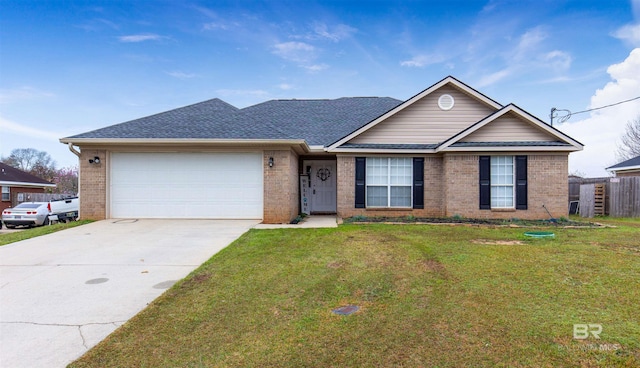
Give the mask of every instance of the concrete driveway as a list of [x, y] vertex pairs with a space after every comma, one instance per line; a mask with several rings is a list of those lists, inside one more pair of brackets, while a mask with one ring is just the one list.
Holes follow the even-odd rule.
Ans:
[[80, 356], [141, 310], [178, 280], [182, 279], [201, 264], [259, 222], [248, 220], [106, 220], [0, 247], [0, 367], [63, 367]]

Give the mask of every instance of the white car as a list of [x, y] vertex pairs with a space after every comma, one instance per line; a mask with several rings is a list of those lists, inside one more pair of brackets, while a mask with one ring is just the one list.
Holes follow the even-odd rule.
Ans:
[[48, 225], [49, 221], [48, 214], [49, 216], [48, 202], [27, 202], [19, 204], [15, 207], [3, 210], [2, 215], [2, 221], [8, 229], [14, 228], [17, 226], [28, 226], [30, 227], [35, 226]]

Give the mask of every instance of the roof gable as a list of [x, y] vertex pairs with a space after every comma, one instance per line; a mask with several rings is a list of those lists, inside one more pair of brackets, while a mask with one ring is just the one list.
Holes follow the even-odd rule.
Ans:
[[[434, 144], [439, 143], [456, 133], [470, 126], [484, 117], [501, 108], [500, 104], [454, 78], [449, 76], [428, 88], [359, 129], [344, 137], [330, 146], [329, 151], [346, 143], [355, 144]], [[438, 99], [443, 94], [451, 95], [454, 100], [453, 108], [446, 110], [439, 108]]]
[[549, 146], [563, 146], [572, 151], [582, 150], [583, 145], [555, 128], [545, 123], [513, 104], [508, 105], [446, 140], [436, 150], [441, 151], [456, 147], [489, 147], [520, 146], [524, 147], [528, 146], [543, 147], [545, 142]]
[[615, 165], [606, 168], [606, 170], [615, 171], [628, 170], [633, 169], [640, 168], [640, 156], [638, 156], [621, 162]]
[[23, 171], [6, 164], [0, 162], [0, 184], [5, 185], [19, 185], [45, 187], [55, 187], [55, 184], [52, 183], [36, 176]]

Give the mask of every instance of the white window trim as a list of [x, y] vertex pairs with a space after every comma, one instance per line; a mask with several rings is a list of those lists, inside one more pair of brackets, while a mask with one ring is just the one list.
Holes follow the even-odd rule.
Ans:
[[[365, 208], [399, 208], [403, 209], [407, 208], [409, 209], [413, 208], [413, 159], [409, 157], [411, 164], [411, 184], [407, 185], [391, 184], [391, 161], [392, 157], [374, 157], [377, 158], [387, 158], [387, 184], [368, 184], [365, 177]], [[410, 201], [409, 206], [391, 206], [391, 187], [410, 187]], [[368, 187], [387, 187], [387, 206], [370, 206], [368, 203]], [[365, 167], [366, 167], [369, 157], [366, 158]], [[392, 158], [398, 158], [397, 156]]]
[[[1, 191], [1, 195], [0, 200], [3, 201], [11, 201], [10, 188], [9, 186], [2, 186]], [[7, 195], [7, 199], [5, 199], [5, 194]]]
[[[490, 174], [490, 199], [491, 209], [516, 209], [516, 167], [515, 156], [511, 155], [506, 155], [504, 156], [491, 156], [490, 161], [490, 168], [493, 168], [493, 164], [491, 161], [496, 157], [511, 157], [512, 168], [512, 184], [494, 184]], [[512, 187], [512, 206], [506, 206], [502, 207], [493, 205], [493, 201], [492, 190], [495, 187]]]

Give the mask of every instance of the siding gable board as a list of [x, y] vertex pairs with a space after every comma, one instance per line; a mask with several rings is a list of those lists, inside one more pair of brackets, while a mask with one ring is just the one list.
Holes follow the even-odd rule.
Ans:
[[[447, 84], [429, 94], [368, 130], [350, 140], [349, 143], [399, 144], [435, 144], [443, 141], [462, 130], [467, 128], [488, 115], [496, 111], [494, 107], [488, 105], [450, 84]], [[449, 94], [453, 96], [456, 105], [450, 110], [441, 110], [438, 106], [438, 98], [443, 94]]]
[[514, 112], [509, 112], [460, 140], [460, 142], [494, 142], [498, 141], [503, 142], [532, 141], [557, 141], [556, 137], [536, 127], [532, 124], [519, 117]]

